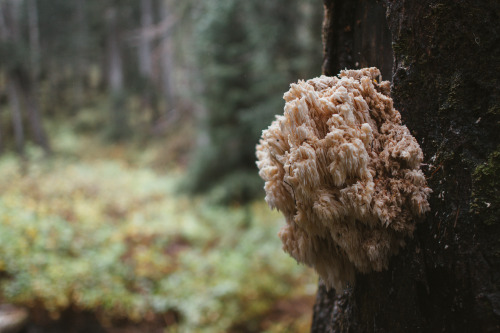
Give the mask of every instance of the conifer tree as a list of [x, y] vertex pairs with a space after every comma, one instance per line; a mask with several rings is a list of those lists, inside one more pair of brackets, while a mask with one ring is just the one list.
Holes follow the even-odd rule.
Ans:
[[206, 110], [206, 115], [201, 119], [199, 147], [192, 160], [190, 167], [188, 188], [193, 191], [213, 190], [220, 201], [225, 202], [235, 201], [242, 202], [249, 200], [259, 194], [263, 185], [257, 175], [254, 152], [261, 131], [283, 107], [282, 95], [288, 88], [289, 83], [318, 73], [311, 73], [309, 69], [312, 62], [320, 63], [321, 49], [313, 56], [305, 47], [308, 34], [301, 34], [301, 30], [316, 29], [316, 33], [309, 36], [320, 36], [320, 21], [315, 25], [302, 10], [306, 6], [312, 1], [292, 0], [242, 2], [235, 0], [210, 0], [203, 4], [197, 26], [196, 50], [203, 84], [202, 103]]

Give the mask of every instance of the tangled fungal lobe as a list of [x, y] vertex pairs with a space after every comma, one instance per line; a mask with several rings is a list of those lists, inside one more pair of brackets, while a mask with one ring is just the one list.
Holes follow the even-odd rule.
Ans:
[[416, 140], [401, 122], [400, 113], [393, 108], [389, 81], [377, 82], [381, 72], [375, 68], [342, 71], [338, 77], [321, 77], [292, 84], [290, 89], [284, 96], [286, 103], [283, 115], [277, 117], [263, 134], [257, 149], [259, 174], [265, 181], [266, 200], [270, 207], [280, 210], [286, 218], [286, 224], [279, 233], [285, 251], [297, 260], [314, 268], [322, 278], [327, 286], [342, 289], [348, 281], [353, 281], [356, 270], [365, 273], [387, 268], [389, 258], [398, 252], [406, 236], [412, 236], [415, 226], [415, 218], [429, 210], [427, 199], [431, 191], [420, 168], [423, 154]]

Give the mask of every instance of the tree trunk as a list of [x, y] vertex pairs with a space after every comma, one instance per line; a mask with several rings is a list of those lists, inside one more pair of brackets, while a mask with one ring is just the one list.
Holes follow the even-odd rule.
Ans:
[[[385, 0], [387, 22], [392, 36], [393, 59], [392, 96], [404, 122], [420, 143], [425, 157], [424, 172], [434, 192], [430, 200], [431, 210], [400, 254], [392, 258], [388, 270], [380, 273], [357, 274], [355, 284], [343, 292], [328, 291], [320, 282], [311, 332], [498, 332], [500, 328], [500, 147], [498, 137], [500, 118], [500, 3], [496, 0], [445, 0], [437, 1], [403, 0], [397, 1]], [[351, 67], [356, 60], [355, 45], [367, 45], [370, 54], [381, 47], [378, 37], [375, 43], [358, 43], [355, 36], [364, 35], [363, 22], [346, 30], [345, 23], [353, 12], [363, 12], [363, 6], [376, 6], [375, 1], [325, 0], [324, 43], [324, 73], [334, 76], [342, 66]], [[374, 37], [386, 35], [379, 32], [385, 23], [376, 11], [369, 11], [367, 17]], [[365, 56], [368, 66], [387, 66], [387, 60]]]
[[43, 127], [42, 118], [39, 105], [38, 93], [39, 89], [38, 83], [40, 72], [40, 40], [38, 24], [38, 12], [37, 5], [35, 0], [28, 0], [27, 5], [29, 29], [30, 63], [29, 75], [26, 75], [26, 81], [23, 87], [21, 87], [23, 91], [22, 97], [26, 106], [28, 121], [29, 121], [35, 142], [43, 148], [46, 154], [50, 153], [51, 150], [48, 138]]
[[[13, 130], [15, 138], [16, 148], [21, 155], [24, 151], [24, 144], [25, 138], [23, 124], [23, 118], [21, 108], [21, 104], [25, 104], [27, 111], [27, 118], [30, 123], [35, 142], [41, 146], [47, 154], [51, 151], [47, 137], [43, 128], [42, 119], [39, 108], [37, 96], [38, 88], [37, 82], [39, 73], [39, 55], [40, 51], [37, 8], [34, 0], [28, 0], [27, 5], [28, 28], [30, 55], [30, 65], [21, 62], [12, 64], [7, 68], [6, 74], [8, 90], [8, 96], [12, 117]], [[0, 11], [1, 16], [0, 33], [0, 42], [8, 42], [18, 48], [23, 48], [22, 30], [20, 25], [21, 17], [20, 7], [22, 3], [17, 1], [3, 2]], [[13, 57], [17, 57], [20, 52], [14, 48]]]
[[147, 31], [153, 27], [153, 13], [152, 0], [140, 0], [141, 10], [141, 33], [139, 41], [139, 69], [140, 73], [144, 78], [148, 79], [152, 79], [152, 70], [151, 39]]
[[36, 0], [27, 0], [27, 5], [29, 32], [30, 57], [31, 67], [31, 73], [35, 80], [38, 80], [40, 69], [40, 42], [38, 22], [38, 11], [37, 4]]
[[151, 31], [153, 28], [154, 21], [153, 14], [153, 0], [140, 0], [141, 14], [141, 32], [139, 40], [139, 52], [138, 56], [139, 60], [139, 72], [141, 77], [142, 83], [141, 87], [143, 108], [151, 111], [151, 122], [154, 126], [159, 117], [156, 94], [155, 88], [153, 84], [153, 71], [152, 42]]
[[42, 117], [40, 112], [39, 103], [37, 95], [37, 85], [33, 83], [34, 88], [29, 88], [23, 92], [23, 97], [27, 112], [27, 117], [33, 134], [33, 138], [36, 143], [42, 148], [46, 154], [50, 154], [51, 150], [49, 141], [43, 126]]
[[118, 17], [117, 19], [118, 12], [116, 8], [112, 7], [106, 11], [107, 31], [107, 65], [108, 83], [111, 94], [120, 94], [123, 90], [124, 85], [123, 70], [123, 61], [121, 51], [121, 46], [118, 29]]
[[[7, 68], [7, 78], [6, 87], [9, 104], [10, 109], [16, 149], [20, 155], [24, 154], [24, 131], [22, 119], [22, 113], [20, 103], [20, 88], [15, 74], [11, 68]], [[5, 43], [14, 43], [19, 41], [20, 37], [18, 24], [19, 10], [19, 3], [8, 1], [0, 2], [0, 42]]]
[[9, 77], [7, 85], [10, 108], [12, 119], [12, 124], [14, 133], [16, 149], [19, 154], [22, 155], [24, 154], [24, 133], [20, 103], [20, 91], [19, 86], [16, 81], [14, 77]]
[[75, 0], [76, 4], [75, 19], [77, 23], [77, 32], [75, 37], [78, 41], [76, 44], [76, 50], [78, 55], [76, 58], [76, 69], [77, 73], [74, 85], [74, 94], [75, 98], [74, 104], [75, 108], [79, 108], [84, 104], [85, 84], [85, 80], [87, 76], [88, 63], [89, 35], [89, 27], [86, 13], [87, 7], [86, 0]]
[[[174, 72], [173, 51], [171, 29], [166, 29], [162, 36], [161, 47], [161, 68], [163, 92], [167, 105], [168, 115], [172, 116], [174, 105], [174, 93], [172, 81], [172, 77]], [[173, 16], [170, 1], [161, 1], [160, 5], [161, 19], [163, 21], [173, 21]]]
[[128, 116], [125, 101], [123, 65], [118, 19], [118, 10], [114, 7], [109, 7], [106, 13], [107, 29], [107, 60], [108, 69], [107, 73], [111, 104], [110, 110], [111, 112], [109, 132], [109, 138], [113, 140], [122, 140], [128, 133]]
[[391, 35], [387, 24], [383, 5], [374, 0], [325, 0], [325, 13], [323, 25], [323, 38], [324, 54], [323, 71], [325, 75], [336, 75], [345, 68], [355, 69], [373, 66], [380, 68], [382, 77], [390, 79], [392, 71], [392, 64]]

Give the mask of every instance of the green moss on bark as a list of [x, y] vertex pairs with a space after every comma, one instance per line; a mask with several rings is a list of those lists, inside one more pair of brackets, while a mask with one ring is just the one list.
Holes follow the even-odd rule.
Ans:
[[473, 190], [471, 199], [471, 211], [479, 215], [482, 222], [488, 225], [493, 225], [499, 223], [500, 209], [500, 146], [498, 146], [496, 151], [492, 152], [489, 156], [487, 162], [477, 167], [473, 173]]

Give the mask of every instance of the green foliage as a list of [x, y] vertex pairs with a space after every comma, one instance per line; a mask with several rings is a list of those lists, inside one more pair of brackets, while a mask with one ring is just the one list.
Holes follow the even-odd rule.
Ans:
[[[207, 116], [202, 121], [201, 130], [208, 139], [201, 143], [197, 152], [193, 157], [188, 178], [188, 188], [195, 192], [218, 187], [220, 193], [222, 184], [230, 185], [226, 192], [244, 192], [252, 195], [238, 197], [243, 201], [250, 199], [260, 192], [254, 190], [255, 184], [262, 185], [256, 176], [253, 181], [238, 181], [240, 188], [228, 179], [235, 180], [237, 172], [258, 174], [255, 167], [255, 147], [262, 131], [282, 108], [282, 94], [287, 90], [289, 83], [318, 73], [313, 74], [310, 70], [312, 62], [319, 69], [319, 59], [311, 56], [304, 47], [308, 38], [303, 34], [299, 36], [299, 31], [311, 29], [312, 25], [308, 25], [307, 17], [302, 13], [303, 7], [310, 2], [297, 0], [291, 1], [280, 0], [271, 2], [265, 1], [210, 0], [203, 3], [196, 25], [196, 50], [204, 88], [202, 102], [207, 110]], [[322, 53], [318, 50], [317, 57]]]
[[306, 280], [304, 268], [282, 253], [276, 233], [280, 223], [280, 214], [271, 213], [263, 202], [240, 208], [212, 206], [209, 199], [180, 197], [174, 192], [179, 174], [161, 176], [146, 168], [136, 169], [116, 160], [70, 161], [58, 158], [45, 162], [30, 165], [24, 174], [18, 171], [18, 160], [8, 156], [0, 160], [0, 275], [0, 299], [31, 307], [42, 306], [54, 315], [69, 307], [97, 312], [101, 318], [125, 318], [140, 320], [151, 314], [161, 314], [171, 310], [180, 313], [181, 321], [176, 325], [180, 331], [214, 332], [226, 331], [236, 323], [252, 323], [260, 328], [259, 321], [279, 299], [307, 294], [304, 288], [315, 277], [311, 272]]

